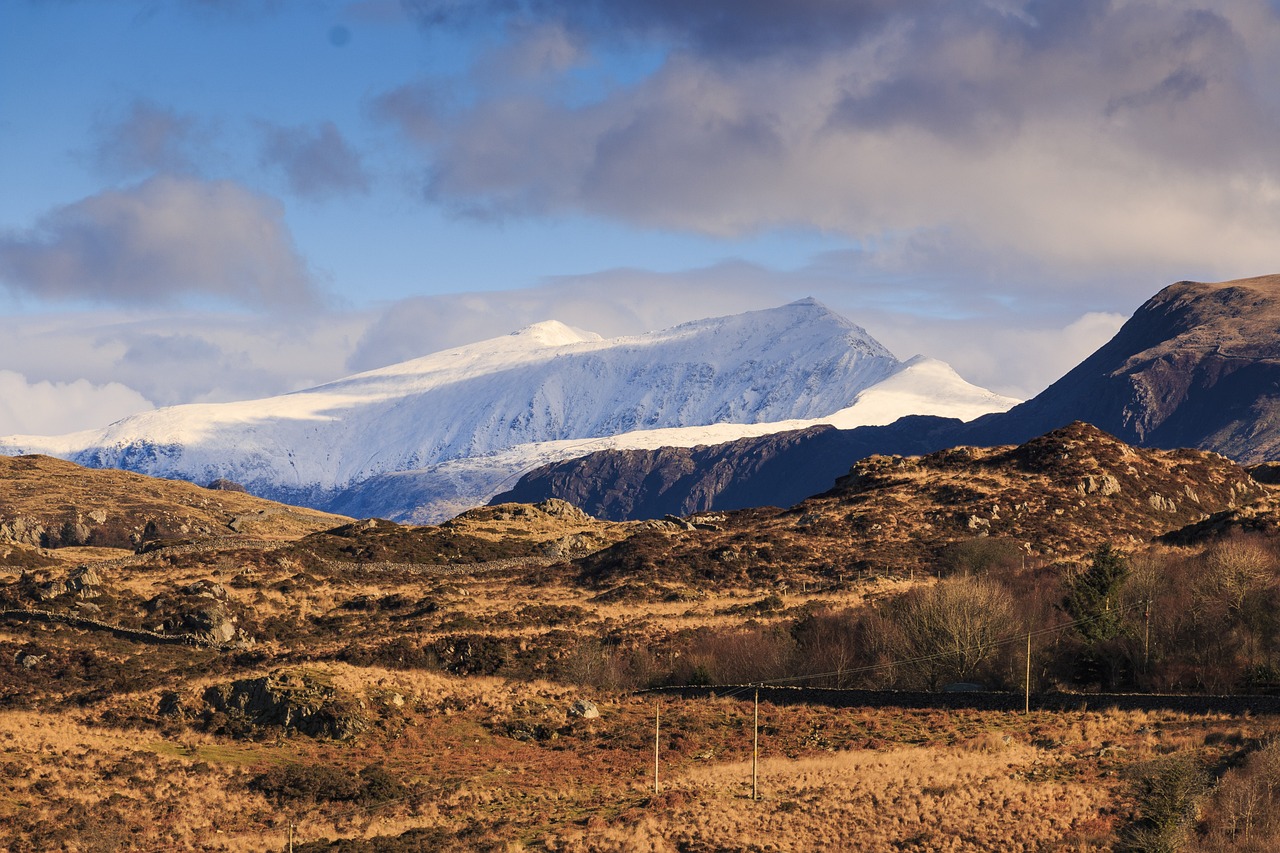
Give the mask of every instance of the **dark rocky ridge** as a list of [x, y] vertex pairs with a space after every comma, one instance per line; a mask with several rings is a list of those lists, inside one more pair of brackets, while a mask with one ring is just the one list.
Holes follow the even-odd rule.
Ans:
[[1186, 447], [1216, 451], [1246, 465], [1280, 458], [1280, 274], [1220, 283], [1179, 282], [1166, 288], [1138, 309], [1112, 340], [1039, 395], [1005, 413], [991, 414], [966, 424], [951, 419], [912, 417], [887, 426], [841, 430], [817, 428], [690, 449], [664, 448], [652, 451], [606, 451], [531, 471], [497, 501], [535, 501], [558, 496], [604, 518], [631, 519], [765, 505], [789, 505], [827, 488], [856, 460], [874, 454], [921, 454], [961, 445], [988, 446], [1019, 443], [1076, 421], [1088, 422], [1132, 445], [1159, 448]]
[[541, 468], [523, 477], [513, 489], [494, 498], [492, 503], [529, 503], [530, 495], [553, 494], [604, 519], [619, 520], [683, 516], [710, 509], [727, 510], [766, 505], [789, 506], [830, 487], [837, 477], [847, 472], [850, 462], [876, 452], [919, 454], [935, 449], [938, 437], [961, 424], [954, 419], [913, 415], [888, 426], [848, 430], [821, 426], [740, 440], [712, 446], [605, 451]]

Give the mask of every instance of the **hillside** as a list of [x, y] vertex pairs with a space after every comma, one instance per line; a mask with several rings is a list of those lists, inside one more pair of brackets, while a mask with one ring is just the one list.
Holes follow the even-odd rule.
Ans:
[[131, 548], [148, 539], [244, 535], [285, 539], [336, 526], [347, 518], [304, 508], [282, 505], [233, 490], [204, 488], [184, 481], [164, 480], [122, 471], [89, 469], [63, 460], [42, 456], [0, 457], [0, 543], [55, 547], [92, 545]]
[[698, 447], [598, 451], [583, 457], [543, 466], [521, 477], [513, 488], [494, 497], [493, 502], [534, 502], [553, 494], [598, 516], [615, 520], [639, 519], [737, 509], [755, 506], [791, 506], [810, 496], [828, 490], [836, 478], [847, 472], [849, 461], [876, 453], [914, 454], [935, 449], [936, 434], [959, 423], [955, 419], [915, 416], [900, 419], [891, 425], [848, 430], [820, 426]]
[[[1134, 692], [1226, 693], [1264, 689], [1280, 662], [1280, 574], [1273, 492], [1215, 453], [1135, 449], [1078, 423], [1018, 446], [863, 460], [833, 489], [790, 510], [748, 510], [630, 523], [601, 522], [560, 501], [478, 508], [437, 527], [327, 518], [230, 492], [25, 456], [0, 468], [0, 503], [33, 519], [106, 512], [130, 529], [161, 518], [188, 525], [188, 534], [113, 547], [6, 548], [35, 560], [0, 563], [0, 835], [13, 850], [288, 849], [303, 851], [503, 851], [534, 843], [567, 850], [749, 848], [762, 815], [801, 848], [931, 849], [940, 838], [964, 838], [957, 850], [998, 849], [1015, 831], [1036, 848], [1111, 849], [1145, 824], [1144, 786], [1191, 761], [1217, 780], [1214, 789], [1190, 788], [1197, 840], [1209, 842], [1238, 828], [1236, 800], [1272, 809], [1278, 798], [1253, 783], [1280, 765], [1268, 749], [1275, 697], [1149, 697]], [[1062, 611], [1065, 590], [1103, 541], [1120, 545], [1134, 578], [1113, 592], [1117, 635], [1091, 647]], [[934, 600], [968, 602], [962, 618], [990, 638], [980, 654], [957, 656], [910, 620]], [[755, 709], [743, 684], [766, 682], [759, 708], [760, 800], [749, 799]], [[1032, 713], [1021, 714], [1025, 640], [1034, 626]], [[929, 693], [950, 681], [981, 682], [1011, 694]], [[1135, 711], [1099, 710], [1097, 689], [1122, 689]], [[661, 792], [651, 789], [656, 718]], [[1277, 839], [1280, 829], [1258, 821], [1254, 838]], [[1147, 540], [1170, 531], [1185, 537], [1172, 547]], [[699, 694], [641, 689], [703, 684]], [[989, 802], [1015, 803], [993, 823]]]
[[1088, 421], [1129, 443], [1152, 447], [1191, 447], [1220, 452], [1246, 465], [1280, 459], [1280, 274], [1217, 283], [1181, 282], [1168, 286], [1138, 309], [1112, 340], [1036, 397], [998, 416], [988, 416], [956, 431], [968, 443], [1021, 441], [1073, 420]]

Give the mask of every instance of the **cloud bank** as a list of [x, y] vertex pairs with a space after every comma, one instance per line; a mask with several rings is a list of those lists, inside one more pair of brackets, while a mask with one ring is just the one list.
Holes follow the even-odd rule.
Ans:
[[152, 404], [136, 391], [117, 382], [96, 385], [82, 379], [64, 383], [44, 381], [30, 382], [22, 375], [10, 370], [0, 370], [0, 434], [54, 435], [106, 424], [128, 415], [154, 408]]

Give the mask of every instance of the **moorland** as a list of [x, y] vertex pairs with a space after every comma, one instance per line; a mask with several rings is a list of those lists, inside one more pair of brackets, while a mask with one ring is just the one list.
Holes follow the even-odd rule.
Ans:
[[[1268, 850], [1280, 840], [1280, 743], [1274, 716], [1166, 709], [1117, 710], [1107, 693], [1266, 694], [1280, 686], [1280, 515], [1268, 468], [1248, 470], [1212, 452], [1138, 449], [1080, 423], [1015, 446], [953, 449], [921, 457], [869, 457], [829, 490], [798, 505], [635, 522], [602, 522], [559, 500], [478, 508], [438, 526], [411, 527], [271, 504], [222, 484], [217, 490], [35, 457], [0, 460], [0, 832], [10, 850], [716, 850]], [[895, 706], [892, 690], [942, 691], [963, 682], [993, 691], [1074, 697], [1064, 711]], [[754, 703], [753, 683], [878, 691], [878, 701]], [[713, 696], [687, 697], [656, 688], [709, 685]]]

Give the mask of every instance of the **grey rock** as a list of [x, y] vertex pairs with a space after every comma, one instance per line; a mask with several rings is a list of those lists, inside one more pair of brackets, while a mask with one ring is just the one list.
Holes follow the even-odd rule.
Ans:
[[598, 719], [600, 715], [597, 705], [589, 700], [579, 699], [574, 702], [569, 709], [568, 713], [571, 717], [575, 717], [583, 719]]

